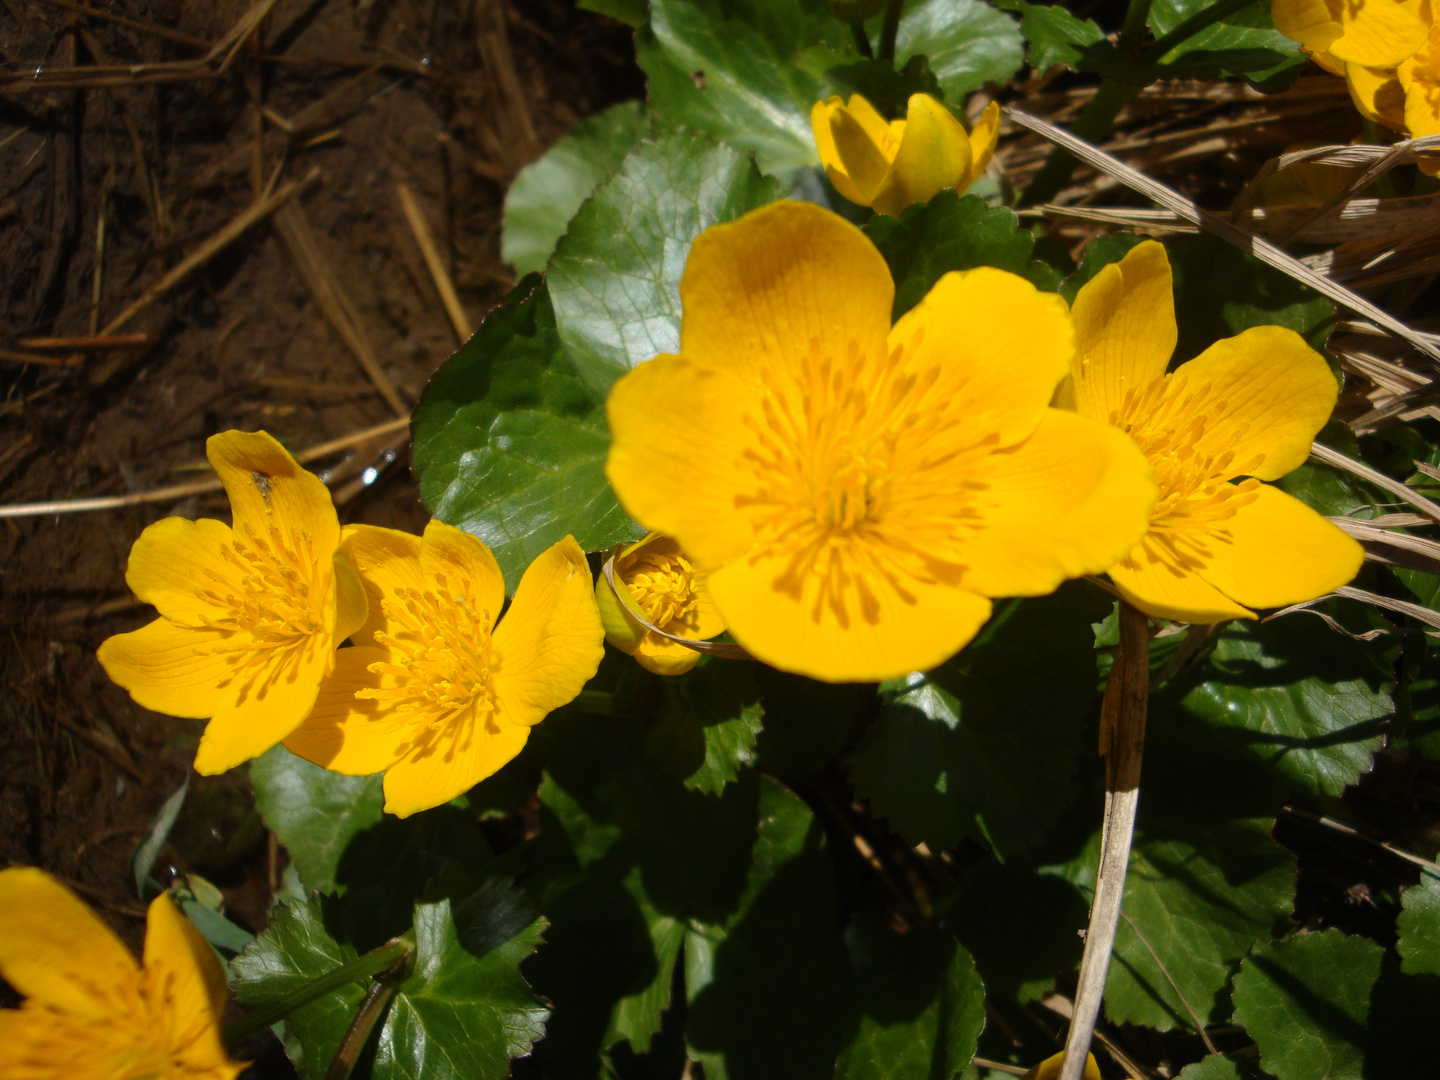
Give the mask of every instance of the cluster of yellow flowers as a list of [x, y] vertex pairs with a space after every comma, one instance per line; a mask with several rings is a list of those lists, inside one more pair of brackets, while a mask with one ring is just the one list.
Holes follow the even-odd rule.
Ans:
[[[1440, 23], [1436, 20], [1435, 0], [1272, 0], [1272, 18], [1278, 31], [1302, 45], [1311, 58], [1327, 70], [1344, 76], [1357, 108], [1367, 118], [1413, 137], [1440, 134]], [[1439, 163], [1421, 165], [1430, 176], [1440, 173]]]
[[108, 675], [145, 707], [182, 717], [209, 718], [194, 765], [202, 773], [222, 773], [283, 741], [292, 752], [340, 773], [363, 775], [385, 771], [386, 810], [404, 816], [442, 803], [462, 793], [518, 754], [532, 725], [574, 698], [599, 665], [603, 636], [585, 555], [569, 536], [538, 557], [523, 576], [507, 616], [496, 626], [505, 600], [503, 577], [488, 547], [460, 530], [432, 520], [422, 537], [362, 524], [340, 529], [328, 490], [267, 433], [229, 432], [210, 438], [206, 451], [230, 498], [234, 523], [168, 518], [148, 527], [132, 548], [126, 580], [138, 598], [157, 607], [160, 617], [141, 629], [106, 639], [97, 654]]

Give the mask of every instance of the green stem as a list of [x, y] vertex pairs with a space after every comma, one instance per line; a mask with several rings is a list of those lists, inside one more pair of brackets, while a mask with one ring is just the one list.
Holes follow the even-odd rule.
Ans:
[[1141, 65], [1156, 63], [1177, 45], [1217, 22], [1252, 4], [1256, 0], [1218, 0], [1158, 39], [1141, 53], [1140, 60]]
[[1132, 58], [1138, 56], [1143, 38], [1151, 5], [1151, 0], [1130, 0], [1119, 37], [1118, 48], [1125, 57]]
[[223, 1033], [224, 1046], [230, 1047], [268, 1028], [302, 1006], [344, 985], [365, 980], [389, 970], [412, 953], [415, 947], [413, 930], [376, 949], [299, 987], [279, 1000], [226, 1027]]
[[376, 1024], [384, 1012], [394, 994], [409, 973], [410, 957], [407, 953], [390, 969], [376, 976], [350, 1023], [325, 1074], [324, 1080], [347, 1080]]
[[868, 59], [874, 58], [870, 38], [861, 23], [852, 23], [852, 30], [857, 50], [863, 58]]
[[[1121, 110], [1140, 93], [1142, 87], [1105, 79], [1071, 128], [1072, 133], [1091, 142], [1096, 142], [1109, 130]], [[1069, 153], [1057, 147], [1020, 197], [1017, 205], [1028, 206], [1048, 202], [1067, 184], [1078, 162]]]
[[614, 715], [614, 694], [610, 692], [597, 690], [582, 690], [569, 705], [578, 711], [598, 715]]
[[878, 55], [879, 59], [893, 64], [894, 60], [898, 31], [904, 0], [889, 0], [882, 24]]

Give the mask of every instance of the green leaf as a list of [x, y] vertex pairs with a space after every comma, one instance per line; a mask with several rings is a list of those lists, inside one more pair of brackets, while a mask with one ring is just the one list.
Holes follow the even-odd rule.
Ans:
[[1254, 1080], [1262, 1075], [1251, 1065], [1243, 1065], [1237, 1060], [1218, 1054], [1213, 1054], [1184, 1068], [1179, 1074], [1177, 1080]]
[[190, 788], [190, 778], [188, 773], [181, 786], [165, 800], [131, 857], [130, 867], [135, 883], [138, 897], [147, 901], [158, 894], [159, 886], [150, 876], [150, 872], [179, 816]]
[[1336, 315], [1330, 301], [1298, 281], [1216, 237], [1202, 234], [1178, 237], [1166, 245], [1175, 278], [1177, 319], [1179, 335], [1174, 364], [1190, 359], [1216, 341], [1257, 325], [1278, 325], [1295, 330], [1318, 350], [1323, 349]]
[[[1218, 21], [1178, 44], [1160, 60], [1170, 77], [1217, 78], [1229, 75], [1243, 76], [1266, 92], [1278, 91], [1289, 85], [1305, 67], [1307, 60], [1299, 44], [1286, 38], [1275, 29], [1268, 0], [1257, 1]], [[1149, 9], [1149, 23], [1157, 38], [1172, 31], [1182, 23], [1212, 4], [1215, 0], [1154, 0]]]
[[1384, 949], [1372, 941], [1331, 929], [1256, 947], [1245, 960], [1234, 980], [1235, 1019], [1259, 1046], [1261, 1066], [1280, 1080], [1360, 1080], [1372, 988], [1380, 973]]
[[736, 779], [741, 769], [753, 761], [755, 740], [761, 730], [764, 711], [751, 665], [723, 661], [703, 660], [688, 675], [665, 681], [669, 697], [647, 739], [647, 753], [687, 787], [714, 795]]
[[756, 743], [757, 768], [792, 786], [814, 776], [845, 746], [862, 717], [872, 714], [877, 700], [872, 685], [826, 684], [759, 665], [755, 673], [761, 687], [765, 713], [763, 729]]
[[250, 763], [249, 769], [257, 806], [268, 827], [286, 849], [306, 888], [328, 892], [337, 891], [336, 873], [344, 851], [354, 837], [383, 819], [382, 775], [351, 777], [312, 764], [278, 745]]
[[899, 26], [896, 42], [896, 63], [903, 66], [916, 57], [924, 56], [950, 102], [959, 106], [965, 96], [990, 82], [1005, 83], [1022, 65], [1024, 42], [1020, 31], [1012, 19], [979, 0], [917, 0], [907, 6]]
[[577, 7], [610, 16], [633, 27], [643, 26], [647, 16], [647, 0], [577, 0]]
[[[1240, 961], [1257, 942], [1267, 942], [1290, 913], [1295, 883], [1294, 856], [1270, 838], [1270, 819], [1191, 823], [1188, 829], [1160, 827], [1144, 820], [1145, 803], [1142, 797], [1142, 819], [1130, 860], [1120, 923], [1105, 992], [1105, 1012], [1112, 1021], [1165, 1029], [1193, 1029], [1222, 1017], [1224, 987]], [[1069, 863], [1047, 869], [1089, 892], [1093, 890], [1100, 838], [1097, 829], [1082, 853]]]
[[830, 96], [830, 87], [822, 76], [797, 63], [802, 51], [821, 44], [849, 54], [852, 49], [850, 28], [832, 16], [824, 0], [652, 0], [649, 25], [636, 33], [637, 60], [649, 78], [649, 105], [666, 126], [689, 126], [755, 155], [762, 171], [784, 174], [818, 162], [810, 122], [810, 111], [815, 102]]
[[1036, 72], [1043, 73], [1056, 65], [1065, 65], [1075, 69], [1122, 77], [1120, 81], [1134, 81], [1138, 76], [1130, 72], [1119, 52], [1093, 20], [1079, 18], [1060, 5], [1049, 6], [1029, 3], [1024, 0], [1013, 0], [1002, 5], [1022, 13], [1020, 32], [1028, 45], [1026, 60]]
[[[575, 124], [543, 157], [518, 172], [505, 197], [501, 244], [503, 260], [513, 265], [517, 275], [543, 270], [558, 240], [564, 235], [572, 217], [597, 186], [609, 177], [649, 130], [649, 117], [642, 102], [622, 102]], [[638, 0], [639, 20], [636, 25], [644, 22], [644, 0]]]
[[953, 1077], [969, 1064], [985, 1022], [985, 989], [968, 954], [943, 930], [917, 927], [901, 935], [876, 916], [861, 913], [845, 934], [854, 973], [850, 986], [850, 1005], [858, 1020], [857, 1030], [838, 1056], [835, 1080], [904, 1080], [911, 1077]]
[[1110, 603], [1087, 584], [1068, 584], [1050, 598], [1001, 603], [979, 636], [953, 659], [930, 673], [882, 684], [881, 715], [849, 759], [856, 792], [912, 843], [923, 842], [937, 850], [950, 847], [967, 834], [993, 847], [1002, 859], [1036, 848], [1074, 799], [1074, 762], [1082, 751], [1080, 718], [1096, 700], [1092, 623], [1103, 616]]
[[1391, 674], [1387, 642], [1356, 642], [1329, 629], [1318, 619], [1293, 614], [1271, 623], [1231, 621], [1216, 630], [1208, 660], [1172, 680], [1152, 701], [1152, 710], [1176, 710], [1179, 722], [1199, 723], [1281, 775], [1291, 786], [1309, 795], [1338, 795], [1370, 767], [1372, 754], [1382, 746], [1384, 722], [1394, 710], [1388, 690]]
[[1078, 967], [1084, 944], [1078, 933], [1087, 925], [1088, 903], [1071, 883], [1053, 875], [1040, 875], [1030, 868], [988, 858], [966, 876], [945, 920], [971, 954], [991, 996], [1023, 1003], [1045, 996], [1060, 973]]
[[1404, 890], [1402, 894], [1402, 911], [1397, 920], [1398, 941], [1397, 950], [1403, 959], [1403, 970], [1408, 974], [1440, 974], [1440, 879], [1428, 872], [1422, 874], [1420, 883]]
[[[642, 143], [576, 215], [550, 262], [549, 285], [559, 337], [570, 357], [569, 368], [582, 379], [595, 400], [602, 399], [615, 379], [641, 362], [678, 349], [681, 307], [678, 287], [690, 245], [703, 229], [736, 217], [780, 196], [778, 183], [761, 176], [747, 155], [695, 133], [676, 131]], [[590, 438], [602, 459], [608, 437], [598, 420]]]
[[[543, 1034], [547, 1011], [519, 975], [519, 964], [539, 943], [545, 922], [535, 918], [524, 896], [503, 879], [490, 879], [466, 898], [418, 904], [414, 910], [415, 954], [412, 970], [398, 990], [373, 1041], [374, 1057], [369, 1073], [375, 1080], [413, 1080], [420, 1076], [442, 1080], [501, 1080], [509, 1074], [509, 1058], [524, 1056]], [[317, 896], [302, 904], [279, 904], [264, 935], [231, 964], [237, 1001], [252, 1007], [270, 1004], [357, 957], [356, 950], [346, 941], [339, 901]], [[368, 982], [356, 981], [306, 1004], [286, 1019], [287, 1028], [301, 1048], [301, 1065], [314, 1080], [322, 1077]]]
[[927, 204], [918, 204], [905, 210], [898, 219], [876, 214], [863, 229], [885, 258], [897, 287], [892, 317], [897, 319], [923, 298], [944, 273], [982, 266], [994, 266], [1025, 276], [1042, 288], [1054, 288], [1054, 274], [1043, 264], [1031, 262], [1034, 235], [1020, 228], [1015, 212], [1003, 207], [990, 207], [976, 195], [957, 196], [953, 190], [942, 191]]
[[588, 383], [561, 343], [548, 290], [535, 278], [516, 286], [521, 301], [495, 308], [468, 342], [435, 373], [423, 394], [412, 419], [413, 465], [425, 506], [437, 517], [478, 537], [492, 549], [511, 592], [530, 562], [569, 533], [588, 551], [641, 538], [643, 532], [620, 508], [603, 474], [610, 439], [603, 415], [604, 388]]

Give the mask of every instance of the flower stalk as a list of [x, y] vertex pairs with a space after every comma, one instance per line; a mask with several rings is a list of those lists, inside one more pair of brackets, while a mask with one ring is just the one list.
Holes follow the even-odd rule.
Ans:
[[1081, 1080], [1099, 1012], [1119, 920], [1136, 817], [1147, 710], [1149, 662], [1149, 628], [1145, 614], [1124, 601], [1120, 605], [1120, 637], [1118, 653], [1107, 683], [1100, 721], [1100, 752], [1106, 759], [1106, 796], [1100, 860], [1071, 1023], [1066, 1041], [1064, 1065], [1059, 1080]]
[[375, 1026], [384, 1013], [396, 991], [409, 974], [411, 968], [412, 954], [407, 952], [388, 969], [375, 976], [344, 1034], [325, 1074], [324, 1080], [347, 1080]]
[[889, 0], [885, 11], [881, 29], [878, 56], [880, 60], [890, 63], [894, 62], [899, 23], [905, 0]]

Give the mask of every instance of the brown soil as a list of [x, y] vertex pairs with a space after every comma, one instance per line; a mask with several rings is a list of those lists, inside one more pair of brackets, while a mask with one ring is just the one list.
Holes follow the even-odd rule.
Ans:
[[[219, 74], [196, 65], [170, 81], [145, 83], [132, 65], [199, 60], [247, 14], [247, 0], [146, 0], [88, 5], [60, 0], [0, 0], [0, 505], [150, 491], [203, 477], [205, 438], [228, 428], [267, 430], [298, 451], [395, 419], [389, 386], [406, 409], [457, 341], [396, 192], [402, 182], [413, 190], [468, 316], [476, 324], [513, 280], [499, 256], [500, 206], [507, 181], [582, 116], [643, 91], [626, 27], [557, 0], [280, 0]], [[153, 614], [131, 600], [123, 579], [128, 548], [146, 525], [169, 514], [227, 517], [224, 498], [210, 493], [115, 510], [4, 519], [0, 535], [0, 864], [39, 865], [74, 887], [135, 945], [144, 921], [127, 860], [160, 804], [186, 776], [202, 725], [146, 712], [106, 679], [93, 654], [105, 636], [139, 627]], [[277, 867], [240, 772], [198, 779], [162, 864], [204, 873], [224, 887], [232, 917], [256, 930], [262, 924]], [[330, 471], [341, 518], [417, 530], [425, 523], [399, 432], [311, 462]], [[147, 334], [146, 348], [76, 353], [23, 344], [28, 338], [91, 336], [258, 199], [318, 170], [318, 175], [281, 213], [267, 215], [117, 332]], [[323, 312], [325, 290], [339, 297], [378, 363], [369, 375]], [[4, 82], [7, 72], [82, 68], [70, 83]], [[115, 86], [104, 86], [90, 65], [122, 65]], [[319, 254], [308, 285], [295, 256], [308, 249]], [[97, 227], [103, 215], [104, 236], [96, 306]], [[372, 465], [380, 478], [366, 488], [355, 478]], [[128, 17], [130, 24], [97, 16], [96, 7]], [[51, 358], [50, 365], [16, 359], [14, 353]]]

